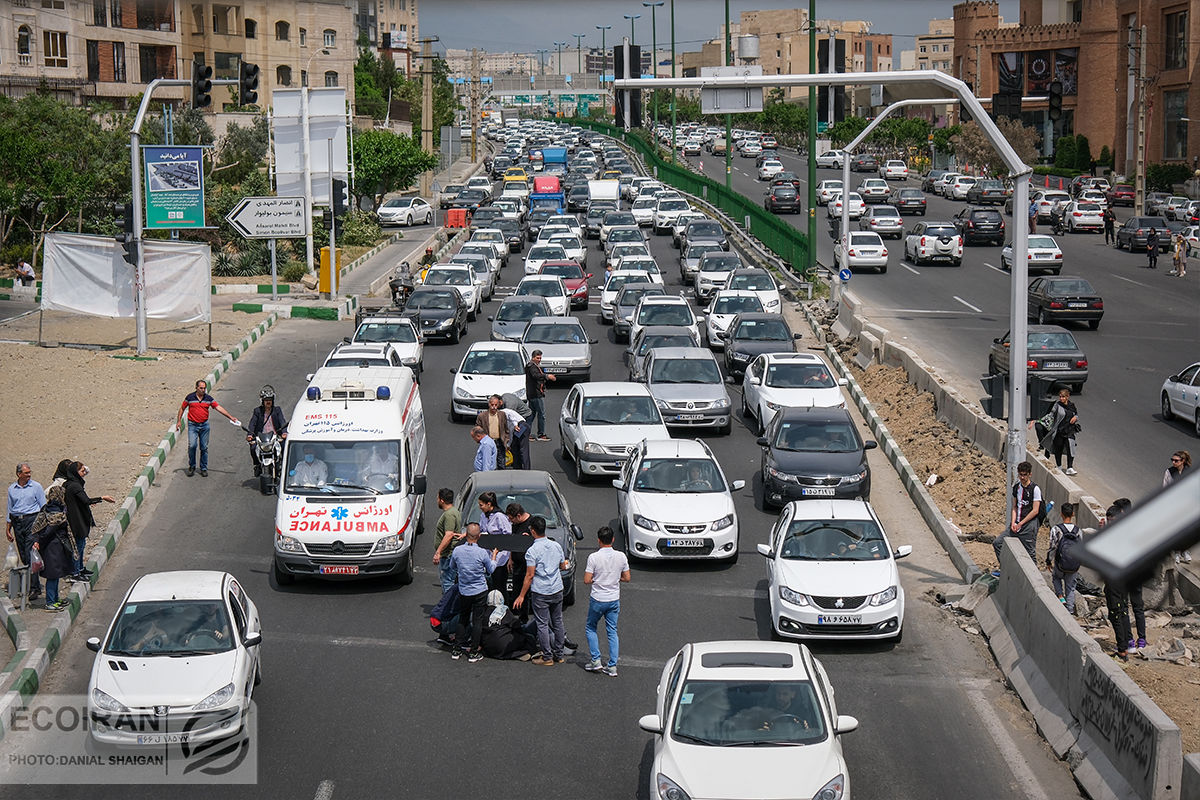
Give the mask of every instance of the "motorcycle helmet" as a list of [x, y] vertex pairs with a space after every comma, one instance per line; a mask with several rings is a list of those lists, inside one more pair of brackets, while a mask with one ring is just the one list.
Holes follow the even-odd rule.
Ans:
[[275, 401], [275, 391], [272, 385], [264, 385], [260, 392], [260, 400], [265, 401], [269, 399], [273, 402]]

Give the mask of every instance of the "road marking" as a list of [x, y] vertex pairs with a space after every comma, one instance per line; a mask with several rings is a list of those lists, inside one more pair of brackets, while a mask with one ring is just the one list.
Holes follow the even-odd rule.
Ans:
[[318, 785], [314, 800], [331, 800], [333, 793], [334, 783], [330, 780], [323, 780]]
[[871, 308], [872, 313], [887, 314], [936, 314], [961, 315], [961, 312], [955, 310], [933, 309], [899, 308]]
[[900, 265], [914, 274], [918, 275], [922, 274], [918, 270], [914, 268], [907, 263], [901, 260]]
[[1112, 275], [1112, 277], [1146, 288], [1151, 288], [1150, 286], [1141, 282], [1137, 281], [1118, 275]]
[[1031, 770], [1020, 768], [1027, 762], [996, 712], [992, 704], [979, 688], [968, 688], [965, 693], [975, 711], [1002, 755], [1004, 761], [1010, 768], [1015, 781], [1022, 787], [1024, 796], [1030, 800], [1050, 800], [1042, 785], [1033, 777]]
[[981, 309], [975, 306], [961, 298], [957, 296], [953, 296], [953, 300], [954, 299], [964, 305], [978, 313], [983, 313]]
[[996, 271], [1002, 274], [1007, 274], [1007, 270], [995, 266], [989, 263], [984, 262], [984, 266]]

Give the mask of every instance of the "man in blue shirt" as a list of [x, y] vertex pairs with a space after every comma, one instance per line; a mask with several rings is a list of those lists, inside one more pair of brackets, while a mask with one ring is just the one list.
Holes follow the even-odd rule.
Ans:
[[[487, 578], [496, 568], [496, 550], [489, 554], [479, 546], [480, 526], [474, 522], [466, 525], [466, 542], [454, 549], [450, 560], [457, 572], [458, 589], [460, 594], [460, 614], [458, 622], [459, 631], [470, 631], [468, 661], [473, 663], [484, 659], [481, 644], [485, 618], [489, 612], [486, 602], [489, 587]], [[464, 652], [461, 642], [452, 652], [452, 658], [458, 660]], [[465, 638], [460, 634], [459, 639]]]
[[569, 568], [569, 564], [559, 543], [546, 538], [544, 518], [535, 515], [530, 521], [534, 542], [526, 552], [525, 557], [527, 567], [523, 586], [512, 607], [518, 610], [524, 602], [527, 594], [531, 594], [533, 615], [535, 620], [541, 655], [531, 661], [535, 664], [548, 666], [565, 661], [564, 652], [565, 631], [562, 619], [564, 588], [560, 570]]
[[481, 426], [474, 426], [471, 431], [471, 436], [478, 445], [473, 468], [475, 472], [495, 470], [497, 465], [497, 448], [495, 442], [488, 436], [486, 431]]
[[[23, 462], [16, 466], [16, 481], [9, 487], [7, 497], [7, 514], [6, 537], [11, 542], [15, 542], [22, 564], [29, 565], [30, 550], [33, 543], [32, 528], [38, 513], [46, 503], [46, 499], [43, 487], [33, 479], [30, 464]], [[33, 601], [41, 595], [40, 579], [38, 573], [33, 573], [31, 577], [28, 600]]]

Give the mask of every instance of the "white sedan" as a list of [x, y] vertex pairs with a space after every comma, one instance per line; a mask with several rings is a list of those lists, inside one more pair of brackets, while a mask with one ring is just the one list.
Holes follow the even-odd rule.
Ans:
[[400, 225], [411, 226], [415, 224], [431, 224], [434, 219], [434, 212], [432, 206], [425, 200], [419, 197], [390, 198], [381, 204], [376, 213], [380, 226], [389, 226]]
[[648, 275], [651, 282], [661, 285], [666, 285], [661, 271], [653, 257], [649, 255], [636, 253], [621, 257], [612, 269], [613, 273], [629, 271], [637, 271], [644, 272]]
[[784, 170], [782, 162], [775, 160], [765, 160], [758, 170], [758, 176], [759, 180], [769, 180], [777, 175]]
[[557, 234], [551, 237], [548, 244], [561, 246], [566, 254], [567, 259], [576, 261], [582, 266], [586, 266], [586, 248], [582, 241], [574, 234]]
[[539, 275], [528, 275], [521, 279], [514, 291], [512, 296], [537, 296], [545, 298], [549, 305], [553, 314], [557, 316], [569, 316], [569, 293], [563, 280], [556, 276], [537, 274]]
[[520, 343], [505, 341], [485, 341], [472, 344], [457, 368], [450, 369], [454, 375], [451, 391], [451, 417], [455, 420], [471, 421], [488, 406], [488, 398], [494, 394], [512, 393], [524, 398], [526, 390], [524, 372], [525, 361]]
[[88, 685], [89, 730], [94, 740], [111, 745], [157, 747], [183, 742], [194, 744], [239, 734], [250, 706], [253, 688], [260, 682], [260, 648], [262, 633], [258, 611], [234, 576], [218, 571], [176, 571], [147, 574], [138, 579], [127, 593], [104, 638], [90, 637], [86, 646], [96, 653]]
[[843, 190], [843, 181], [830, 179], [821, 181], [817, 187], [817, 201], [818, 205], [827, 205], [833, 198]]
[[536, 244], [529, 249], [525, 256], [524, 271], [526, 275], [534, 275], [538, 273], [545, 262], [550, 261], [570, 260], [566, 251], [561, 244], [549, 243]]
[[[1063, 252], [1054, 238], [1047, 235], [1030, 235], [1027, 241], [1027, 259], [1029, 266], [1029, 270], [1048, 270], [1060, 274], [1063, 264]], [[1000, 259], [1002, 268], [1006, 270], [1011, 270], [1013, 261], [1013, 246], [1011, 241], [1002, 248]]]
[[[866, 205], [862, 197], [856, 192], [850, 192], [848, 205], [849, 207], [849, 218], [853, 220], [857, 220], [865, 213]], [[827, 209], [827, 216], [830, 218], [839, 218], [842, 214], [843, 196], [843, 192], [837, 192], [826, 205]]]
[[824, 667], [802, 643], [755, 641], [688, 643], [665, 665], [657, 688], [656, 713], [639, 718], [639, 728], [655, 736], [645, 796], [657, 800], [752, 798], [800, 798], [818, 800], [848, 800], [851, 796], [848, 768], [840, 737], [858, 728], [858, 719], [838, 713], [835, 692]]
[[1090, 202], [1075, 201], [1066, 205], [1063, 211], [1063, 217], [1066, 230], [1071, 234], [1081, 230], [1091, 230], [1099, 232], [1103, 229], [1103, 208], [1098, 204]]
[[818, 355], [810, 353], [769, 353], [758, 356], [747, 366], [742, 383], [742, 414], [745, 419], [755, 419], [757, 434], [762, 434], [780, 409], [792, 407], [845, 407], [845, 399], [839, 387], [846, 385], [845, 378], [834, 379], [833, 372]]
[[627, 460], [644, 439], [669, 439], [670, 435], [655, 401], [645, 384], [631, 382], [584, 382], [573, 385], [562, 405], [559, 427], [562, 442], [561, 455], [573, 464], [576, 483], [582, 483], [590, 477], [616, 476], [622, 473]]
[[1177, 374], [1169, 376], [1163, 383], [1161, 391], [1161, 410], [1163, 419], [1169, 421], [1176, 418], [1194, 424], [1195, 435], [1200, 436], [1200, 363], [1194, 363]]
[[880, 168], [880, 177], [886, 180], [906, 180], [909, 176], [909, 170], [904, 161], [898, 160], [887, 160]]
[[738, 558], [738, 519], [731, 492], [744, 489], [745, 480], [727, 481], [713, 453], [703, 439], [643, 440], [633, 452], [613, 485], [617, 490], [618, 517], [627, 556], [645, 559], [686, 558], [720, 559], [735, 564]]
[[834, 254], [836, 262], [852, 269], [859, 268], [873, 268], [882, 273], [887, 273], [888, 257], [888, 251], [881, 238], [876, 232], [849, 232], [849, 246], [845, 247], [841, 240], [835, 243]]
[[820, 168], [841, 168], [845, 154], [839, 150], [829, 150], [824, 153], [818, 154], [815, 159], [816, 165]]
[[864, 500], [836, 500], [814, 499], [792, 502], [785, 506], [769, 534], [769, 543], [757, 545], [758, 552], [765, 557], [772, 628], [782, 637], [822, 639], [898, 639], [902, 638], [905, 598], [895, 561], [912, 553], [910, 544], [893, 550], [873, 508]]

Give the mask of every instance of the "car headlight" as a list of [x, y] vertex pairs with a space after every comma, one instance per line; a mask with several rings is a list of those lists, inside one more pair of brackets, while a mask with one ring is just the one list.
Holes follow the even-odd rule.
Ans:
[[281, 534], [276, 534], [275, 545], [277, 550], [288, 552], [293, 552], [304, 553], [304, 548], [300, 541], [292, 537]]
[[798, 483], [798, 478], [794, 476], [770, 466], [768, 466], [767, 469], [768, 474], [772, 477], [785, 482], [794, 483]]
[[691, 800], [690, 796], [677, 784], [663, 774], [659, 773], [656, 777], [656, 784], [659, 800]]
[[808, 606], [809, 602], [806, 596], [800, 593], [796, 592], [785, 586], [779, 586], [779, 592], [780, 598], [785, 601], [800, 606]]
[[415, 356], [410, 357], [401, 359], [403, 365], [408, 366], [413, 366], [417, 364], [420, 360]]
[[731, 405], [730, 400], [727, 396], [722, 398], [715, 401], [714, 402], [712, 407], [716, 409], [723, 409], [727, 408]]
[[867, 475], [867, 469], [855, 474], [844, 476], [839, 480], [839, 484], [846, 485], [857, 483], [865, 479]]
[[376, 543], [373, 552], [377, 554], [397, 551], [401, 548], [403, 540], [397, 533], [380, 538]]
[[572, 293], [575, 295], [586, 295], [588, 288], [586, 285], [581, 285]]
[[590, 357], [582, 357], [571, 359], [569, 362], [571, 366], [577, 366], [586, 367], [590, 366], [591, 362]]
[[635, 515], [633, 521], [636, 526], [647, 530], [654, 531], [660, 530], [659, 529], [658, 523], [639, 514], [640, 515]]
[[713, 531], [718, 531], [726, 529], [730, 527], [734, 524], [734, 514], [729, 514], [713, 522], [711, 527]]
[[473, 395], [460, 387], [456, 386], [454, 388], [454, 395], [460, 398], [469, 399], [473, 398]]
[[205, 710], [219, 707], [227, 703], [234, 696], [235, 688], [233, 683], [229, 683], [220, 689], [214, 692], [191, 708], [194, 710]]
[[767, 401], [766, 404], [769, 409], [773, 411], [778, 411], [784, 405], [770, 401]]
[[449, 327], [453, 324], [454, 320], [453, 318], [447, 318], [437, 323], [437, 328], [445, 328]]
[[105, 692], [97, 688], [92, 690], [92, 703], [99, 709], [104, 711], [124, 713], [131, 711], [128, 707]]
[[872, 595], [869, 599], [870, 606], [880, 606], [891, 602], [895, 600], [897, 596], [897, 587], [893, 586], [881, 592]]
[[844, 775], [839, 774], [824, 786], [814, 795], [813, 800], [840, 800], [844, 796], [845, 780]]
[[605, 452], [603, 446], [592, 442], [588, 442], [584, 444], [584, 450], [586, 453], [597, 454], [604, 454]]

